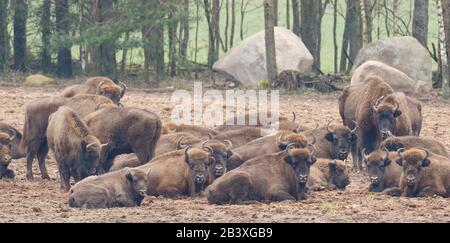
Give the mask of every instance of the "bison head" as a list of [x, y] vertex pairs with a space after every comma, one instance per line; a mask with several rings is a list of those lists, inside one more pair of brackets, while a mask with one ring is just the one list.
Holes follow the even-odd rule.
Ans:
[[389, 153], [387, 149], [374, 151], [369, 155], [365, 155], [365, 148], [362, 152], [364, 161], [366, 163], [370, 180], [369, 191], [374, 192], [379, 192], [383, 191], [384, 187], [384, 176], [386, 167], [390, 165], [391, 161], [389, 158]]
[[19, 159], [25, 157], [26, 155], [21, 145], [22, 134], [14, 129], [8, 129], [10, 137], [6, 139], [0, 139], [5, 141], [1, 142], [0, 140], [0, 144], [1, 143], [7, 144], [9, 151], [9, 153], [12, 159]]
[[81, 156], [80, 161], [82, 161], [82, 164], [78, 165], [78, 171], [80, 179], [82, 179], [88, 176], [92, 175], [96, 173], [96, 169], [99, 165], [99, 159], [102, 148], [109, 144], [100, 144], [100, 142], [95, 136], [87, 135], [81, 142], [81, 152], [79, 155]]
[[394, 135], [395, 133], [396, 122], [396, 118], [400, 116], [402, 113], [400, 110], [400, 105], [398, 101], [391, 97], [386, 98], [383, 96], [377, 100], [373, 103], [372, 108], [374, 113], [375, 123], [376, 123], [380, 133], [383, 140]]
[[306, 185], [309, 175], [310, 170], [310, 166], [316, 162], [315, 153], [315, 147], [312, 152], [306, 148], [295, 148], [295, 144], [290, 144], [287, 148], [287, 153], [284, 158], [285, 162], [292, 167], [294, 174], [294, 178], [296, 179], [297, 183], [302, 185]]
[[233, 154], [231, 150], [232, 148], [232, 142], [229, 140], [224, 140], [223, 142], [216, 140], [210, 140], [208, 139], [202, 143], [202, 148], [208, 150], [206, 151], [211, 151], [211, 159], [210, 157], [211, 162], [209, 166], [210, 174], [213, 178], [209, 179], [213, 180], [221, 176], [226, 173], [227, 165], [227, 161]]
[[127, 89], [125, 84], [121, 82], [120, 81], [120, 86], [115, 84], [111, 81], [112, 82], [108, 82], [105, 80], [98, 84], [96, 94], [104, 96], [112, 100], [115, 104], [120, 104], [120, 99], [124, 96], [126, 89]]
[[129, 185], [133, 194], [134, 199], [137, 206], [140, 206], [145, 195], [147, 188], [147, 176], [144, 172], [137, 170], [132, 171], [128, 168], [126, 168], [127, 172], [126, 177], [127, 182]]
[[162, 132], [160, 133], [165, 134], [169, 134], [177, 132], [177, 131], [178, 128], [176, 124], [171, 122], [166, 122], [168, 123], [164, 123], [162, 127]]
[[339, 161], [335, 160], [329, 163], [328, 164], [329, 168], [330, 180], [331, 184], [335, 185], [337, 188], [341, 189], [345, 189], [347, 185], [351, 184], [350, 183], [350, 180], [349, 171], [347, 166], [344, 161]]
[[184, 151], [185, 155], [185, 160], [189, 167], [189, 172], [191, 179], [194, 183], [196, 187], [204, 185], [208, 180], [208, 168], [211, 163], [211, 155], [212, 151], [207, 152], [203, 149], [193, 148], [191, 146], [187, 146]]
[[399, 150], [400, 149], [405, 148], [404, 144], [401, 142], [399, 138], [395, 137], [390, 137], [386, 139], [380, 144], [380, 147], [384, 147], [385, 148], [389, 151], [394, 152]]
[[[400, 158], [396, 160], [396, 163], [403, 167], [403, 172], [402, 177], [407, 187], [407, 191], [413, 192], [416, 191], [417, 186], [422, 177], [424, 168], [428, 167], [432, 162], [428, 159], [429, 155], [429, 151], [424, 149], [418, 149], [414, 148], [406, 151], [406, 153], [404, 149], [401, 149], [397, 152]], [[413, 194], [409, 196], [414, 196]]]
[[10, 137], [8, 134], [1, 132], [0, 133], [0, 178], [5, 177], [3, 176], [7, 177], [6, 175], [8, 171], [7, 167], [8, 167], [11, 161], [11, 157], [9, 153], [10, 153], [9, 148]]
[[331, 154], [334, 159], [346, 160], [350, 151], [351, 145], [356, 142], [356, 132], [358, 128], [358, 125], [354, 120], [355, 128], [352, 130], [345, 126], [337, 126], [333, 128], [330, 127], [332, 120], [327, 123], [327, 132], [324, 138], [331, 143]]

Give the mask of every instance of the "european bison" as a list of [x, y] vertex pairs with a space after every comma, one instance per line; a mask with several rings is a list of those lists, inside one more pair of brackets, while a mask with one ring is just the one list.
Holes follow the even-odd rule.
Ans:
[[321, 159], [317, 159], [316, 163], [313, 164], [310, 168], [310, 173], [307, 185], [308, 189], [315, 191], [329, 190], [340, 189], [345, 189], [348, 184], [349, 186], [350, 182], [349, 170], [345, 162], [340, 160]]
[[288, 145], [285, 151], [259, 157], [250, 160], [234, 170], [227, 173], [223, 176], [219, 178], [206, 189], [205, 193], [210, 204], [223, 204], [227, 203], [236, 204], [242, 203], [246, 201], [272, 201], [295, 200], [302, 200], [307, 198], [306, 194], [307, 190], [306, 185], [309, 177], [310, 167], [316, 160], [313, 152], [306, 148], [293, 148], [293, 145]]
[[206, 138], [210, 135], [209, 134], [213, 135], [217, 135], [217, 131], [213, 129], [207, 127], [201, 126], [191, 125], [187, 125], [183, 124], [177, 125], [171, 122], [170, 122], [163, 124], [162, 134], [168, 134], [184, 132], [185, 133], [189, 133], [196, 137], [201, 138]]
[[[235, 116], [234, 120], [230, 120], [226, 121], [224, 125], [219, 126], [215, 128], [216, 131], [221, 132], [236, 130], [244, 128], [259, 127], [269, 128], [272, 125], [271, 122], [263, 122], [258, 119], [256, 125], [229, 125], [226, 124], [237, 124], [238, 118], [236, 117]], [[278, 130], [296, 131], [299, 132], [307, 130], [308, 129], [304, 127], [297, 122], [297, 117], [295, 113], [293, 111], [293, 117], [290, 119], [286, 117], [279, 117], [278, 124]], [[245, 124], [247, 124], [251, 121], [249, 121], [249, 116], [247, 113], [243, 119], [245, 119]], [[258, 117], [256, 114], [254, 115]]]
[[234, 147], [239, 147], [246, 144], [247, 143], [258, 138], [268, 135], [270, 135], [273, 131], [262, 128], [252, 127], [247, 127], [245, 128], [223, 132], [222, 132], [214, 136], [209, 136], [212, 138], [210, 139], [215, 139], [220, 141], [229, 140], [231, 141]]
[[[421, 107], [419, 101], [411, 106], [412, 99], [405, 96], [400, 93], [394, 93], [392, 88], [385, 82], [375, 75], [360, 85], [347, 87], [339, 99], [339, 111], [345, 125], [351, 128], [355, 127], [352, 121], [356, 121], [359, 126], [357, 137], [357, 144], [352, 149], [353, 160], [355, 169], [362, 170], [362, 156], [361, 151], [365, 148], [368, 153], [377, 149], [382, 141], [392, 135], [400, 136], [409, 135], [416, 135], [420, 133], [421, 121]], [[410, 108], [415, 106], [415, 109]]]
[[88, 127], [74, 111], [66, 106], [62, 106], [54, 113], [50, 115], [47, 131], [47, 135], [48, 145], [52, 151], [58, 164], [60, 177], [61, 189], [67, 192], [70, 188], [70, 177], [72, 176], [77, 182], [95, 173], [97, 169], [101, 148], [107, 144], [102, 145], [96, 137], [92, 135]]
[[147, 172], [147, 194], [153, 196], [163, 196], [173, 198], [183, 196], [194, 196], [200, 194], [209, 184], [209, 172], [208, 168], [211, 162], [211, 155], [212, 151], [205, 151], [204, 149], [188, 147], [183, 150], [174, 151], [157, 157], [147, 164], [137, 168]]
[[350, 130], [347, 126], [337, 125], [330, 127], [332, 121], [329, 121], [326, 128], [321, 128], [309, 130], [302, 133], [308, 138], [314, 136], [318, 138], [315, 145], [317, 149], [317, 157], [320, 158], [335, 159], [342, 160], [346, 160], [351, 149], [357, 141], [356, 133], [358, 128], [358, 125], [355, 121], [353, 130]]
[[8, 134], [12, 138], [14, 138], [9, 143], [9, 153], [11, 157], [11, 159], [18, 159], [26, 157], [26, 154], [21, 146], [21, 142], [22, 136], [21, 132], [15, 128], [5, 123], [0, 122], [0, 132], [2, 132]]
[[93, 95], [80, 95], [70, 98], [50, 97], [52, 98], [43, 98], [29, 103], [26, 108], [25, 119], [21, 145], [25, 150], [27, 154], [27, 179], [33, 179], [32, 165], [33, 159], [37, 156], [41, 173], [42, 179], [50, 179], [45, 164], [45, 159], [48, 153], [48, 147], [46, 133], [48, 123], [48, 119], [51, 114], [57, 111], [59, 107], [64, 105], [67, 106], [73, 110], [81, 117], [95, 111], [104, 105], [113, 104], [111, 100], [103, 96]]
[[395, 152], [402, 148], [407, 149], [418, 147], [426, 149], [433, 153], [447, 157], [449, 157], [447, 150], [443, 144], [438, 141], [434, 139], [414, 136], [406, 136], [398, 137], [392, 136], [383, 141], [379, 147], [386, 148], [388, 151]]
[[146, 110], [134, 108], [124, 108], [109, 106], [87, 115], [84, 119], [86, 123], [91, 130], [93, 135], [97, 137], [102, 143], [109, 143], [102, 151], [99, 161], [100, 165], [98, 169], [99, 174], [109, 171], [115, 157], [120, 154], [135, 153], [141, 164], [147, 163], [154, 157], [156, 145], [160, 137], [161, 131], [161, 122], [159, 116], [152, 112]]
[[75, 208], [101, 208], [124, 207], [131, 207], [140, 206], [144, 198], [146, 190], [147, 180], [146, 174], [139, 170], [124, 168], [124, 169], [99, 176], [92, 176], [88, 177], [74, 185], [70, 190], [69, 201], [69, 206]]
[[285, 150], [288, 144], [295, 144], [299, 148], [306, 148], [310, 144], [304, 136], [305, 135], [287, 131], [281, 131], [274, 135], [266, 136], [252, 141], [238, 148], [232, 150], [233, 154], [227, 161], [227, 167], [228, 171], [232, 170], [238, 167], [246, 161], [257, 157], [278, 152]]
[[397, 153], [390, 152], [385, 149], [383, 150], [377, 150], [366, 156], [364, 149], [363, 152], [364, 162], [366, 163], [369, 177], [370, 181], [369, 190], [371, 192], [382, 192], [386, 194], [394, 196], [398, 196], [395, 190], [398, 190], [400, 178], [402, 172], [402, 168], [396, 163], [394, 163], [398, 157]]
[[9, 179], [13, 179], [15, 177], [15, 173], [10, 169], [8, 169], [8, 167], [11, 161], [10, 151], [9, 146], [10, 142], [14, 140], [14, 137], [10, 137], [10, 135], [6, 133], [0, 132], [0, 179], [5, 178]]
[[400, 180], [400, 189], [402, 193], [402, 196], [413, 197], [431, 197], [437, 195], [445, 198], [450, 196], [450, 161], [448, 158], [432, 153], [427, 150], [415, 148], [407, 150], [401, 149], [397, 152], [400, 158], [395, 161], [404, 168]]
[[89, 79], [83, 84], [79, 84], [70, 86], [66, 88], [62, 91], [61, 96], [68, 98], [76, 96], [82, 94], [90, 94], [101, 95], [111, 99], [114, 103], [119, 104], [121, 99], [124, 95], [126, 91], [127, 87], [124, 83], [120, 82], [120, 85], [115, 84], [112, 80], [106, 77], [93, 77]]

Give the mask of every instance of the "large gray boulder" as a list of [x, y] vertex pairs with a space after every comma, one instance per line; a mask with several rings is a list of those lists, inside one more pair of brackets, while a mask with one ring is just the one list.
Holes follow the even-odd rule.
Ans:
[[[265, 44], [265, 32], [261, 31], [254, 35], [245, 39], [238, 45], [234, 47], [223, 57], [213, 65], [213, 70], [223, 75], [228, 79], [245, 86], [258, 86], [262, 80], [267, 80]], [[278, 73], [288, 70], [294, 70], [303, 73], [307, 73], [311, 72], [314, 60], [313, 57], [300, 38], [288, 29], [281, 27], [275, 27], [275, 36], [276, 52]]]
[[351, 81], [351, 85], [357, 85], [362, 83], [370, 77], [373, 76], [378, 76], [386, 82], [396, 91], [400, 91], [409, 94], [415, 93], [420, 91], [422, 92], [429, 87], [422, 87], [425, 83], [412, 80], [409, 76], [402, 72], [384, 63], [376, 61], [367, 61], [356, 69], [353, 73]]
[[408, 36], [404, 37], [394, 37], [374, 42], [365, 47], [360, 50], [354, 62], [352, 73], [360, 66], [364, 63], [370, 60], [380, 61], [408, 75], [412, 80], [417, 81], [421, 80], [425, 83], [427, 87], [431, 89], [432, 85], [432, 61], [428, 51], [415, 38]]

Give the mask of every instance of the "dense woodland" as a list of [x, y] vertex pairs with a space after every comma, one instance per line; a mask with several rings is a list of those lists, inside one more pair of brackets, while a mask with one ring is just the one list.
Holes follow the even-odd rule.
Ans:
[[[75, 75], [103, 75], [115, 78], [129, 72], [141, 72], [147, 85], [153, 85], [167, 77], [195, 74], [199, 71], [209, 70], [217, 59], [244, 38], [266, 28], [267, 34], [273, 26], [285, 26], [300, 36], [315, 59], [315, 72], [334, 73], [344, 73], [349, 71], [360, 48], [375, 40], [393, 36], [412, 35], [428, 48], [440, 71], [448, 77], [448, 47], [450, 43], [450, 0], [323, 0], [319, 1], [303, 0], [268, 1], [252, 0], [102, 0], [0, 0], [0, 73], [15, 71], [31, 73], [43, 73], [63, 78], [69, 78]], [[276, 62], [269, 61], [270, 69], [276, 70]], [[273, 81], [276, 77], [275, 71], [269, 78]], [[263, 25], [255, 27], [254, 21]], [[266, 47], [270, 48], [270, 40]]]

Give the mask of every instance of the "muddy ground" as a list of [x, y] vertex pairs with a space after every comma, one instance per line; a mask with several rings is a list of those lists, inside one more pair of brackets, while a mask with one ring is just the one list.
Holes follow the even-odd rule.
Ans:
[[[214, 206], [208, 205], [205, 198], [174, 200], [161, 198], [147, 197], [140, 208], [124, 208], [93, 210], [67, 208], [67, 194], [60, 191], [57, 168], [54, 160], [51, 155], [47, 164], [52, 181], [41, 180], [36, 160], [34, 166], [35, 181], [30, 182], [25, 179], [25, 160], [21, 159], [13, 162], [10, 167], [17, 173], [17, 179], [10, 181], [0, 181], [0, 222], [450, 222], [450, 199], [434, 198], [394, 198], [367, 192], [368, 180], [363, 173], [352, 173], [352, 182], [345, 191], [318, 192], [311, 195], [307, 201], [231, 206]], [[280, 101], [282, 115], [289, 115], [293, 110], [302, 117], [303, 124], [313, 127], [317, 121], [322, 125], [327, 120], [333, 118], [339, 121], [337, 101], [338, 93], [326, 95], [311, 93], [306, 93], [299, 95], [282, 95]], [[0, 87], [0, 120], [22, 129], [25, 106], [31, 100], [38, 97], [55, 95], [60, 88]], [[437, 138], [450, 148], [450, 135], [448, 127], [450, 119], [450, 103], [439, 98], [423, 99], [424, 113], [423, 136]], [[159, 114], [164, 121], [168, 121], [170, 114], [170, 93], [156, 93], [136, 90], [128, 91], [124, 105], [148, 109]]]

